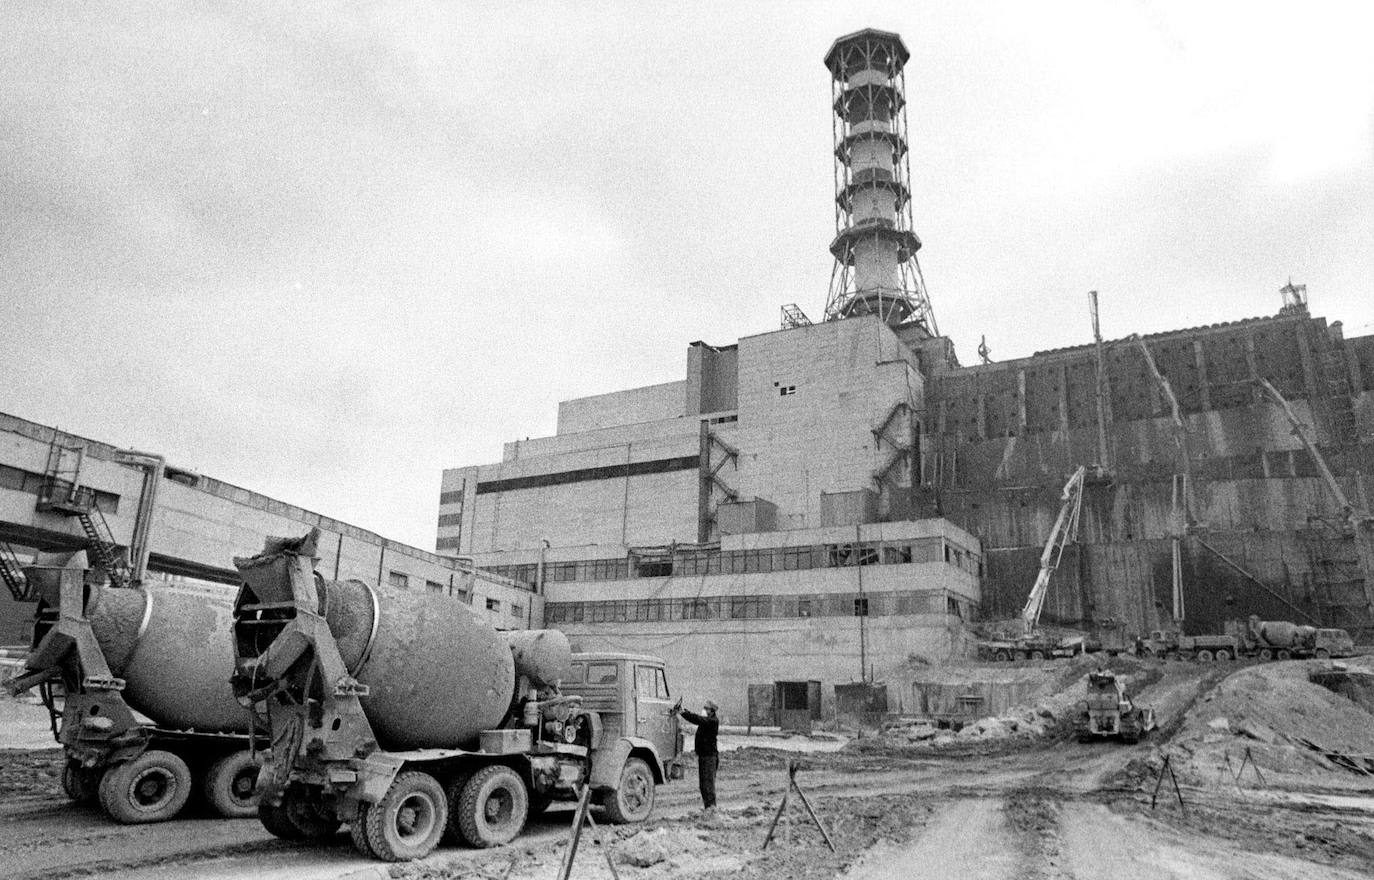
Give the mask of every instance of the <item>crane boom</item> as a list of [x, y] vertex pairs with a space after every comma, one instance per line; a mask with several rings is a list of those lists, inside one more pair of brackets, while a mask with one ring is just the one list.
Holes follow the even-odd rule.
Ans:
[[1293, 431], [1317, 465], [1322, 477], [1336, 501], [1342, 517], [1357, 529], [1361, 522], [1368, 519], [1368, 514], [1357, 510], [1347, 497], [1316, 446], [1307, 435], [1307, 426], [1301, 422], [1287, 401], [1281, 394], [1267, 379], [1260, 377], [1256, 381], [1266, 394], [1281, 408]]
[[1066, 543], [1076, 538], [1080, 515], [1086, 467], [1080, 465], [1073, 473], [1063, 488], [1061, 508], [1041, 556], [1039, 572], [1021, 614], [1024, 635], [1028, 637], [1034, 634], [1043, 606], [1051, 576], [1058, 566]]
[[1183, 507], [1183, 516], [1188, 524], [1193, 523], [1194, 507], [1191, 496], [1191, 460], [1188, 449], [1187, 438], [1187, 427], [1183, 420], [1178, 400], [1169, 381], [1160, 371], [1148, 346], [1139, 334], [1134, 334], [1129, 338], [1137, 344], [1143, 355], [1151, 375], [1169, 404], [1174, 440], [1178, 450], [1178, 458], [1184, 480]]

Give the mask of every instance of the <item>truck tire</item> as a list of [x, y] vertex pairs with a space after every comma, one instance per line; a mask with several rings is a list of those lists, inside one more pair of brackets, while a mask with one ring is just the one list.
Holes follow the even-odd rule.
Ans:
[[625, 762], [618, 784], [614, 790], [606, 793], [603, 801], [607, 820], [614, 824], [638, 823], [647, 819], [652, 810], [655, 798], [655, 785], [653, 776], [648, 764], [640, 758], [631, 757]]
[[102, 807], [115, 820], [124, 824], [136, 824], [166, 821], [176, 816], [186, 804], [193, 780], [188, 765], [178, 756], [165, 750], [149, 749], [134, 759], [108, 769], [100, 783], [99, 796]]
[[1009, 662], [1013, 659], [1010, 653], [1004, 650], [1000, 650], [995, 653], [993, 659], [997, 662]]
[[1213, 661], [1214, 655], [1210, 649], [1200, 649], [1195, 653], [1195, 658], [1198, 662], [1205, 663], [1209, 663]]
[[1317, 648], [1314, 653], [1314, 658], [1324, 660], [1329, 659], [1331, 655], [1329, 650], [1324, 648]]
[[350, 823], [350, 836], [356, 851], [362, 856], [373, 859], [377, 858], [371, 847], [366, 831], [366, 825], [367, 817], [372, 805], [364, 801], [359, 801], [353, 818]]
[[510, 842], [522, 830], [528, 814], [528, 792], [524, 782], [514, 770], [504, 765], [490, 765], [476, 772], [463, 787], [458, 806], [458, 823], [462, 838], [474, 847], [485, 848]]
[[1225, 648], [1220, 648], [1215, 651], [1215, 660], [1219, 662], [1226, 662], [1231, 660], [1232, 658], [1231, 652]]
[[1271, 648], [1264, 648], [1259, 650], [1258, 656], [1261, 661], [1270, 661], [1274, 659], [1274, 654]]
[[1279, 649], [1276, 654], [1276, 658], [1281, 661], [1285, 661], [1291, 659], [1291, 652], [1287, 649]]
[[1035, 650], [1030, 653], [1030, 659], [1034, 661], [1042, 661], [1045, 659], [1045, 655], [1043, 651]]
[[74, 803], [84, 806], [94, 806], [99, 801], [99, 788], [104, 769], [88, 768], [83, 767], [76, 760], [68, 760], [63, 767], [62, 784], [64, 791]]
[[361, 821], [371, 852], [376, 858], [388, 861], [407, 861], [424, 857], [435, 849], [444, 833], [448, 818], [448, 807], [443, 788], [432, 775], [420, 771], [409, 771], [398, 774], [380, 802], [361, 812]]
[[444, 788], [448, 809], [448, 816], [444, 835], [441, 842], [450, 845], [461, 845], [465, 840], [457, 818], [461, 812], [460, 806], [463, 788], [471, 777], [471, 772], [460, 771], [450, 778]]
[[257, 815], [257, 799], [255, 790], [259, 767], [248, 750], [240, 750], [221, 757], [211, 764], [204, 777], [203, 786], [206, 802], [219, 815], [226, 818], [247, 818]]
[[341, 825], [333, 810], [320, 801], [317, 795], [300, 785], [289, 785], [283, 794], [280, 804], [275, 805], [260, 799], [257, 809], [260, 822], [269, 833], [284, 840], [299, 841], [311, 841], [327, 839], [337, 833]]

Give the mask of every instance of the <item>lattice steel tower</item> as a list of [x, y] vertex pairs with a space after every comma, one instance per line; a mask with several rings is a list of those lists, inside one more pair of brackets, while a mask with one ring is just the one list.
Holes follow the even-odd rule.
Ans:
[[832, 77], [836, 236], [829, 247], [835, 261], [824, 320], [834, 320], [864, 314], [877, 314], [888, 324], [917, 323], [932, 335], [939, 335], [916, 255], [922, 244], [913, 230], [908, 149], [904, 67], [910, 55], [899, 35], [867, 28], [837, 39], [824, 58]]

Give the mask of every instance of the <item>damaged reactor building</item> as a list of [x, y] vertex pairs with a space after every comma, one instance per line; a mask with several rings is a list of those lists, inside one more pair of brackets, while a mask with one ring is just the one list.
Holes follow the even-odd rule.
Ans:
[[555, 435], [507, 443], [499, 462], [452, 468], [442, 475], [436, 550], [529, 586], [541, 601], [545, 625], [565, 630], [579, 648], [640, 651], [665, 657], [680, 689], [713, 696], [730, 717], [761, 724], [820, 717], [849, 686], [902, 681], [917, 666], [969, 657], [981, 622], [1016, 617], [1034, 579], [1070, 472], [1086, 467], [1079, 533], [1065, 546], [1042, 622], [1082, 631], [1145, 633], [1171, 622], [1191, 633], [1220, 632], [1225, 622], [1252, 614], [1347, 629], [1366, 644], [1374, 637], [1374, 545], [1368, 515], [1374, 467], [1374, 336], [1345, 339], [1340, 324], [1310, 315], [1304, 286], [1287, 284], [1275, 315], [1048, 351], [1015, 360], [960, 366], [951, 340], [941, 335], [918, 267], [910, 182], [904, 70], [909, 52], [897, 34], [867, 29], [838, 39], [824, 58], [832, 79], [837, 218], [832, 283], [822, 318], [814, 323], [795, 305], [782, 306], [782, 327], [724, 344], [690, 343], [682, 380], [562, 402]]

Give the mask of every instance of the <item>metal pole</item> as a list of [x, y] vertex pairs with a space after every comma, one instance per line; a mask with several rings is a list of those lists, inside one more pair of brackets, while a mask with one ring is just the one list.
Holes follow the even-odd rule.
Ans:
[[1098, 292], [1094, 290], [1089, 292], [1091, 315], [1096, 354], [1096, 400], [1099, 458], [1100, 467], [1109, 471], [1110, 467], [1106, 425], [1106, 400], [1108, 392], [1104, 359], [1104, 352], [1099, 323]]
[[854, 553], [854, 560], [856, 564], [859, 608], [855, 611], [863, 611], [859, 616], [860, 653], [860, 665], [861, 681], [867, 683], [866, 635], [867, 601], [863, 588], [862, 569], [863, 571], [862, 558], [861, 526], [856, 525], [856, 537]]
[[587, 815], [590, 793], [590, 786], [584, 786], [579, 799], [569, 840], [558, 876], [560, 880], [566, 880], [570, 877], [584, 823]]

